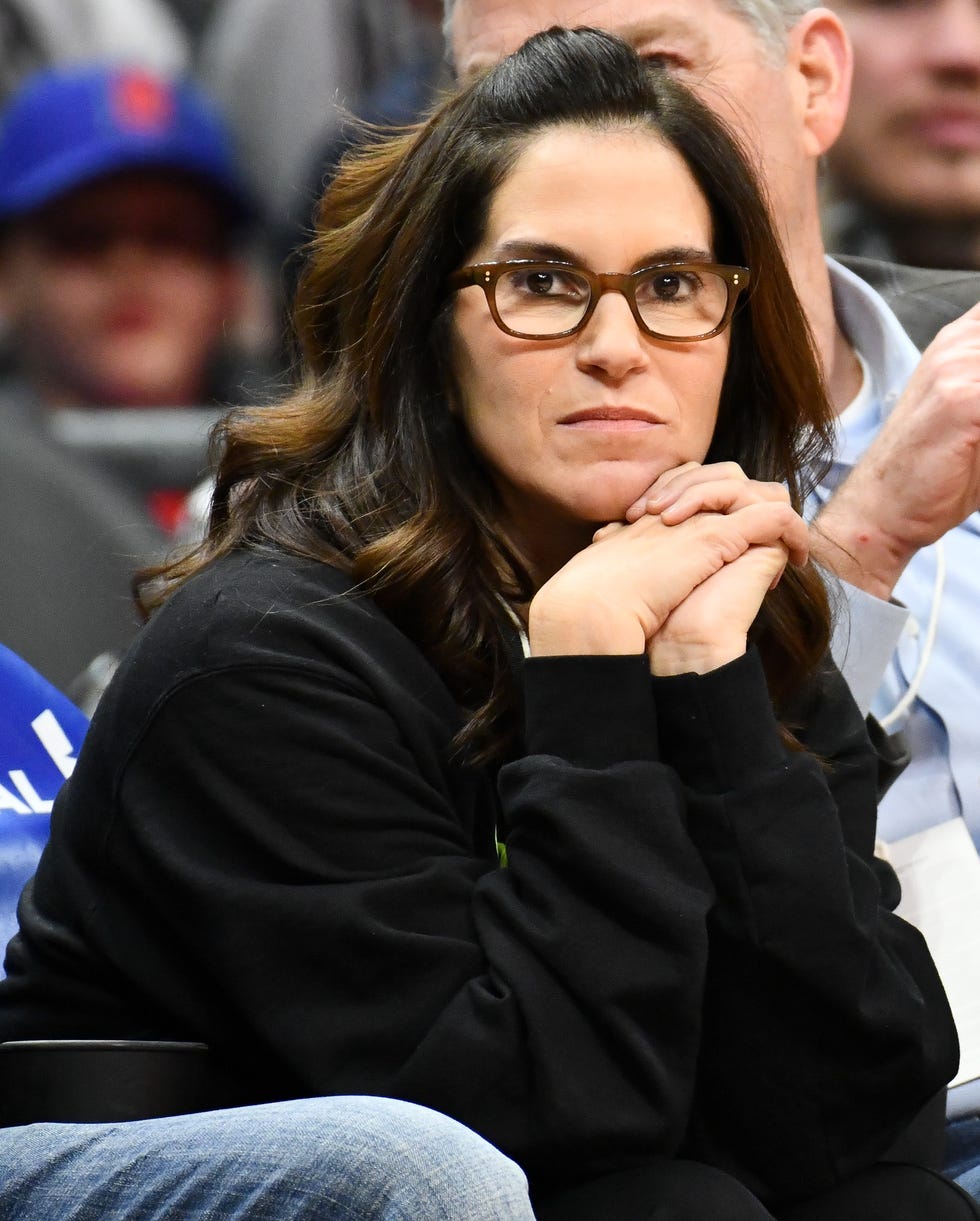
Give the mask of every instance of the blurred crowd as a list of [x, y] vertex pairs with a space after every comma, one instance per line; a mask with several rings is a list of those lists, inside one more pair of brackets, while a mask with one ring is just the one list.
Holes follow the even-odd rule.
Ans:
[[854, 52], [854, 77], [847, 123], [828, 156], [825, 234], [829, 250], [927, 267], [980, 269], [980, 4], [975, 0], [829, 0], [848, 30]]
[[207, 444], [210, 427], [228, 405], [267, 399], [288, 375], [287, 300], [323, 179], [354, 134], [354, 116], [385, 124], [412, 121], [442, 82], [441, 4], [434, 0], [0, 0], [0, 410], [6, 439], [0, 450], [0, 553], [6, 593], [0, 605], [0, 639], [90, 711], [112, 665], [138, 626], [128, 593], [132, 572], [201, 529], [208, 505]]

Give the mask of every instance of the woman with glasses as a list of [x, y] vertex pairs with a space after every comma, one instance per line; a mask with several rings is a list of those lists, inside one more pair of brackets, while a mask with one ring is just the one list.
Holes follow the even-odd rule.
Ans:
[[[822, 1219], [974, 1216], [970, 1204], [925, 1168], [931, 1131], [907, 1131], [955, 1070], [957, 1046], [943, 992], [920, 937], [887, 909], [895, 878], [873, 856], [877, 764], [862, 719], [827, 656], [828, 604], [820, 574], [808, 566], [800, 471], [825, 443], [830, 415], [805, 325], [756, 185], [728, 134], [692, 96], [606, 34], [552, 30], [437, 108], [427, 123], [348, 158], [324, 199], [296, 309], [303, 377], [282, 405], [236, 413], [225, 422], [210, 533], [197, 551], [158, 570], [143, 595], [156, 611], [110, 687], [56, 810], [51, 844], [24, 902], [0, 997], [1, 1037], [145, 1037], [201, 1040], [247, 1102], [354, 1094], [408, 1100], [463, 1122], [524, 1168], [540, 1218]], [[227, 1112], [227, 1132], [264, 1122], [259, 1106]]]

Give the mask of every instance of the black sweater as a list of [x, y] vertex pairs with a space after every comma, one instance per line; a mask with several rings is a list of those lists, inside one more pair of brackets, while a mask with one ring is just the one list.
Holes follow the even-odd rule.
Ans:
[[[231, 555], [183, 587], [145, 628], [96, 713], [75, 773], [56, 801], [50, 844], [24, 897], [0, 992], [0, 1037], [150, 1037], [202, 1039], [233, 1067], [250, 1099], [345, 1093], [388, 1094], [427, 1104], [463, 1120], [522, 1163], [538, 1186], [625, 1165], [655, 1153], [700, 1158], [733, 1171], [766, 1200], [811, 1194], [873, 1160], [956, 1069], [956, 1036], [939, 980], [919, 934], [880, 905], [881, 864], [874, 861], [875, 761], [862, 720], [838, 674], [829, 667], [798, 710], [812, 754], [783, 747], [755, 653], [707, 675], [651, 679], [645, 657], [535, 658], [524, 663], [525, 751], [497, 773], [459, 763], [451, 747], [461, 716], [443, 682], [415, 646], [335, 569], [273, 553]], [[506, 827], [508, 868], [499, 867], [494, 832]]]

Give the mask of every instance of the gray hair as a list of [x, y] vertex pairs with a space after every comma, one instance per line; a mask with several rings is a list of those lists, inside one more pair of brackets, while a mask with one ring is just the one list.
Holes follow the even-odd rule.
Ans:
[[[752, 25], [760, 37], [772, 51], [783, 51], [786, 46], [786, 38], [788, 33], [804, 13], [818, 6], [813, 0], [717, 0], [721, 5]], [[451, 46], [451, 27], [454, 11], [458, 0], [444, 0], [444, 20], [443, 27], [447, 45]]]
[[[784, 49], [786, 45], [786, 36], [803, 14], [818, 5], [811, 0], [719, 0], [722, 4], [754, 27], [762, 39], [775, 48]], [[447, 0], [448, 9], [456, 0]]]

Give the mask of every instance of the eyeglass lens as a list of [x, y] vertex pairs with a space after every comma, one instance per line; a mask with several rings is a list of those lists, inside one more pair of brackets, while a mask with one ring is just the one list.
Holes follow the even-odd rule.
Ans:
[[[543, 337], [567, 331], [578, 325], [589, 308], [592, 290], [588, 279], [574, 269], [557, 266], [518, 267], [506, 271], [497, 279], [495, 301], [501, 319], [507, 327], [525, 334]], [[696, 337], [714, 329], [722, 321], [728, 301], [728, 284], [722, 276], [703, 269], [656, 268], [631, 280], [637, 309], [645, 325], [655, 332], [677, 338]]]

